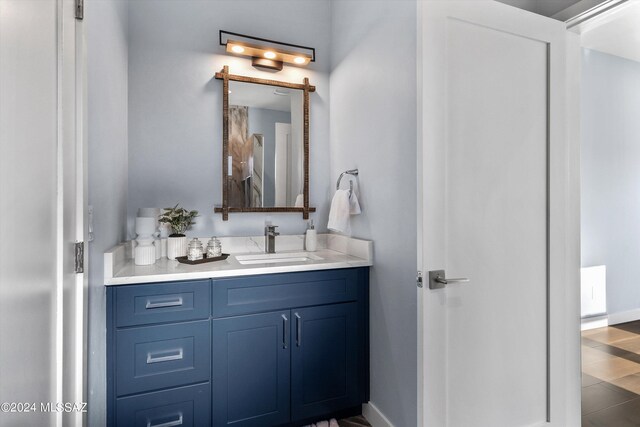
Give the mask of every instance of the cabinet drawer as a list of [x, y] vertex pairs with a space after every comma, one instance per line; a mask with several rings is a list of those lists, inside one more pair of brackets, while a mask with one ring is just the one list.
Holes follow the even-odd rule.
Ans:
[[118, 330], [116, 334], [116, 394], [119, 396], [206, 381], [210, 379], [210, 321], [204, 320], [177, 324], [150, 326]]
[[275, 274], [215, 280], [213, 282], [213, 317], [222, 317], [314, 305], [353, 301], [357, 299], [357, 269], [343, 269], [308, 272]]
[[202, 427], [211, 426], [210, 393], [209, 383], [200, 385], [185, 387], [130, 397], [117, 399], [116, 426], [139, 427], [171, 427], [175, 426], [186, 427]]
[[209, 318], [210, 309], [210, 280], [202, 281], [179, 282], [160, 284], [151, 284], [116, 287], [116, 323], [118, 327], [156, 323], [203, 319]]

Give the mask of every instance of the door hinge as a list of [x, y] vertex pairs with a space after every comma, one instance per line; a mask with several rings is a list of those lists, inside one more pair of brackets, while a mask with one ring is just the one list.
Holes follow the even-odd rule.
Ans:
[[84, 14], [84, 0], [75, 0], [75, 18], [78, 20], [83, 20]]
[[75, 273], [84, 273], [84, 242], [76, 242], [75, 245]]
[[423, 280], [422, 271], [417, 271], [417, 277], [416, 279], [418, 289], [423, 287]]

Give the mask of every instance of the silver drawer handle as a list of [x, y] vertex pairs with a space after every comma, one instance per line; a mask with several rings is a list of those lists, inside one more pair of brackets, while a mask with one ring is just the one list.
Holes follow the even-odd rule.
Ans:
[[[171, 361], [179, 360], [183, 359], [183, 349], [181, 348], [177, 350], [169, 350], [171, 351], [175, 351], [178, 353], [167, 355], [162, 356], [156, 355], [151, 354], [153, 353], [147, 353], [147, 359], [146, 363], [148, 364], [164, 362]], [[159, 354], [165, 354], [168, 352], [166, 351]]]
[[183, 424], [183, 416], [184, 415], [180, 414], [178, 419], [177, 420], [169, 421], [164, 423], [158, 424], [152, 424], [152, 420], [147, 422], [147, 427], [172, 427], [179, 426]]
[[148, 309], [152, 309], [168, 307], [182, 306], [183, 304], [183, 297], [179, 297], [177, 299], [155, 302], [149, 301], [148, 299], [145, 308]]

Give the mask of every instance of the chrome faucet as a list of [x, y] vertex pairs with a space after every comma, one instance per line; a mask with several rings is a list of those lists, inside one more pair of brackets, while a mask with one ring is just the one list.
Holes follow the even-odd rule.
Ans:
[[265, 253], [275, 253], [275, 237], [281, 233], [274, 231], [278, 227], [273, 225], [267, 225], [265, 228]]

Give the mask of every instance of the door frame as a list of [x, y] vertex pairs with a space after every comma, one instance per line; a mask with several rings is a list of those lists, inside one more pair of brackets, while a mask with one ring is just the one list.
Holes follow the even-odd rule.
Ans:
[[[88, 231], [86, 226], [88, 213], [86, 204], [88, 188], [87, 181], [88, 152], [87, 147], [87, 85], [85, 31], [84, 20], [76, 18], [76, 0], [56, 0], [57, 5], [58, 103], [58, 133], [57, 137], [58, 167], [57, 194], [58, 214], [57, 220], [58, 262], [56, 297], [56, 393], [58, 402], [82, 403], [87, 401], [87, 334], [88, 276], [85, 272], [88, 266]], [[81, 426], [87, 423], [86, 407], [84, 412], [56, 413], [56, 425]], [[84, 272], [75, 273], [76, 256], [75, 247], [76, 242], [84, 242], [83, 264]]]
[[[558, 73], [562, 76], [558, 82], [551, 81], [550, 108], [555, 107], [554, 116], [560, 119], [550, 123], [550, 152], [561, 173], [549, 175], [554, 183], [551, 194], [551, 214], [554, 221], [550, 225], [550, 232], [558, 237], [549, 241], [550, 257], [559, 261], [550, 266], [554, 279], [549, 290], [549, 309], [548, 334], [549, 344], [548, 363], [550, 375], [548, 381], [548, 421], [542, 425], [555, 426], [580, 426], [580, 300], [579, 285], [580, 263], [580, 137], [579, 106], [580, 44], [578, 35], [566, 31], [565, 45], [560, 47], [552, 45], [550, 49], [550, 67], [565, 67]], [[437, 315], [431, 315], [439, 302], [425, 303], [425, 292], [432, 292], [426, 283], [417, 289], [418, 337], [417, 395], [418, 403], [417, 425], [426, 427], [446, 425], [446, 355], [441, 350], [446, 340], [446, 331], [437, 324]], [[431, 210], [425, 203], [424, 191], [433, 180], [428, 164], [423, 164], [423, 141], [427, 138], [435, 137], [443, 117], [437, 105], [429, 104], [429, 94], [439, 89], [436, 75], [423, 66], [425, 49], [429, 48], [425, 40], [427, 13], [424, 3], [435, 3], [435, 1], [418, 1], [417, 14], [417, 94], [417, 174], [417, 226], [418, 239], [417, 258], [417, 270], [426, 276], [424, 234], [427, 224], [423, 224], [423, 215]], [[482, 7], [494, 8], [484, 15], [490, 19], [493, 12], [500, 11], [500, 18], [509, 24], [524, 11], [496, 2], [483, 2]], [[566, 88], [564, 109], [559, 108], [558, 94], [553, 92], [553, 85]], [[447, 3], [456, 7], [469, 7], [471, 2], [457, 1]], [[429, 371], [424, 367], [429, 362]]]

